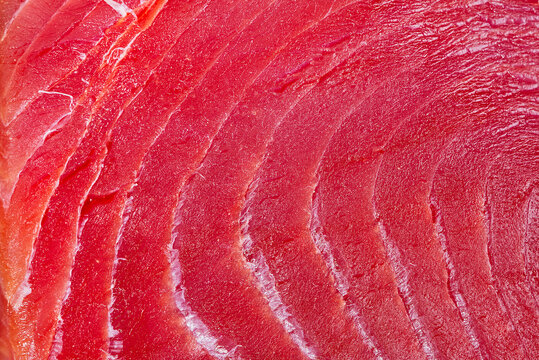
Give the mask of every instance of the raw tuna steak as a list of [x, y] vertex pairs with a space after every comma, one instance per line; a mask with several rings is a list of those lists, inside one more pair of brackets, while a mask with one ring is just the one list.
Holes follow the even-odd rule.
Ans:
[[0, 360], [213, 360], [533, 360], [539, 358], [539, 14], [538, 2], [499, 0], [379, 0], [4, 0], [0, 7]]

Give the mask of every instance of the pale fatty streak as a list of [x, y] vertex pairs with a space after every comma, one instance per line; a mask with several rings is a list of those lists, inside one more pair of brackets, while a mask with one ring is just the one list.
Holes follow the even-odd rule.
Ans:
[[[27, 260], [27, 269], [24, 280], [19, 286], [10, 301], [15, 309], [18, 310], [26, 297], [30, 294], [32, 290], [29, 284], [29, 279], [31, 271], [31, 263], [35, 253], [35, 242], [32, 246], [31, 254]], [[62, 122], [61, 120], [68, 116], [73, 112], [75, 103], [74, 98], [72, 95], [66, 93], [54, 91], [38, 90], [38, 94], [58, 95], [67, 97], [70, 101], [69, 108], [69, 112], [63, 115], [47, 130], [42, 138], [41, 146], [48, 135], [57, 129]], [[118, 6], [127, 12], [124, 14], [131, 13], [137, 18], [136, 14], [124, 4], [119, 4], [112, 0], [103, 0], [121, 14], [123, 14], [118, 10]], [[115, 62], [117, 63], [123, 59], [133, 43], [140, 34], [139, 32], [128, 44]], [[8, 200], [3, 203], [5, 208], [9, 207], [10, 200], [14, 189], [11, 190], [8, 196]], [[40, 219], [36, 230], [37, 234], [40, 230], [41, 220]], [[55, 189], [57, 188], [60, 180], [59, 177], [56, 182]], [[27, 1], [16, 11], [20, 11], [21, 9], [28, 1]], [[116, 48], [112, 48], [109, 52], [118, 49]], [[64, 165], [64, 169], [68, 162], [68, 160]], [[18, 181], [19, 174], [17, 174], [17, 179]], [[141, 92], [139, 91], [135, 97]]]
[[[23, 281], [18, 287], [13, 297], [9, 301], [13, 307], [14, 311], [19, 311], [19, 310], [23, 303], [25, 298], [33, 291], [29, 283], [30, 275], [32, 271], [31, 266], [29, 266], [27, 270]], [[35, 255], [35, 251], [33, 248], [28, 262], [30, 265], [32, 261]]]
[[322, 256], [335, 281], [335, 286], [338, 292], [343, 296], [347, 295], [350, 285], [346, 275], [338, 269], [338, 266], [332, 251], [331, 246], [322, 232], [322, 225], [318, 213], [319, 213], [320, 201], [318, 197], [316, 197], [316, 190], [315, 192], [313, 202], [313, 208], [311, 216], [311, 236], [315, 245], [315, 246]]

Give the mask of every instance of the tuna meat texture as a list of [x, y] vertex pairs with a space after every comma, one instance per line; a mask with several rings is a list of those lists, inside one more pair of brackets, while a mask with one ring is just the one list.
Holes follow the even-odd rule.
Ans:
[[0, 0], [0, 360], [539, 360], [539, 3], [525, 0]]

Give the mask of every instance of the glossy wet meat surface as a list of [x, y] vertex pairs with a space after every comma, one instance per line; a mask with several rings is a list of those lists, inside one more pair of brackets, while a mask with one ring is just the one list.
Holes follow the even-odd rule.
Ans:
[[528, 1], [212, 0], [6, 0], [0, 7], [0, 340], [0, 360], [108, 359], [379, 360], [536, 359], [539, 353], [539, 83], [539, 5]]

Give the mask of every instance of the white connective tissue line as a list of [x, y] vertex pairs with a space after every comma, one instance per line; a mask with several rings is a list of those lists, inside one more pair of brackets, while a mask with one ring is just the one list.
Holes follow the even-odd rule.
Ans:
[[[134, 36], [125, 47], [116, 47], [109, 50], [109, 51], [104, 57], [106, 60], [107, 64], [117, 64], [124, 58], [131, 47], [132, 45], [141, 33], [140, 32]], [[121, 50], [121, 52], [117, 59], [112, 58], [115, 53], [117, 50]]]
[[108, 54], [106, 62], [108, 63], [106, 64], [112, 64], [116, 62], [116, 61], [114, 58], [114, 54], [118, 51], [122, 51], [119, 56], [122, 56], [123, 53], [126, 49], [126, 47], [117, 47], [112, 49], [111, 49], [109, 54]]
[[3, 42], [5, 39], [7, 35], [9, 29], [12, 23], [18, 16], [22, 10], [29, 2], [29, 0], [25, 0], [18, 8], [13, 15], [10, 20], [6, 23], [4, 31], [0, 40], [0, 42]]
[[[63, 121], [67, 116], [72, 114], [74, 107], [74, 101], [73, 96], [68, 94], [59, 92], [51, 91], [38, 90], [38, 93], [45, 94], [49, 94], [67, 96], [70, 100], [69, 111], [59, 116], [50, 126], [40, 137], [40, 141], [36, 144], [35, 149], [36, 149], [42, 146], [49, 135], [65, 125], [65, 121]], [[7, 198], [3, 205], [6, 210], [9, 207], [16, 183], [18, 182], [22, 169], [20, 169], [16, 177], [16, 181], [12, 182], [9, 189], [7, 193]], [[58, 180], [55, 185], [58, 186]], [[27, 162], [29, 159], [26, 159]]]
[[179, 215], [185, 201], [184, 197], [180, 195], [174, 217], [172, 234], [170, 244], [169, 242], [167, 255], [169, 261], [172, 279], [172, 288], [174, 296], [175, 305], [184, 318], [186, 325], [191, 332], [197, 344], [207, 351], [210, 355], [220, 360], [241, 359], [236, 352], [241, 346], [237, 345], [229, 349], [219, 343], [219, 339], [215, 337], [207, 326], [191, 307], [185, 296], [185, 289], [182, 285], [182, 273], [178, 250], [173, 248], [178, 236], [173, 230], [181, 223], [181, 216]]
[[331, 250], [331, 246], [319, 229], [321, 229], [321, 223], [318, 216], [320, 203], [319, 199], [316, 196], [313, 201], [313, 206], [311, 216], [311, 236], [317, 249], [321, 254], [334, 278], [336, 283], [336, 288], [341, 295], [346, 295], [350, 286], [347, 278], [342, 272], [338, 270], [335, 259]]
[[[332, 275], [335, 280], [337, 290], [344, 299], [348, 293], [349, 283], [346, 277], [342, 272], [338, 270], [329, 242], [325, 238], [325, 237], [319, 230], [321, 227], [321, 223], [318, 216], [319, 204], [319, 200], [315, 197], [311, 218], [311, 236], [314, 242], [315, 246], [321, 254]], [[349, 304], [345, 301], [348, 312], [352, 318], [357, 329], [362, 337], [362, 340], [373, 353], [377, 360], [384, 360], [382, 353], [371, 336], [367, 333], [365, 325], [355, 304]]]
[[[53, 338], [52, 344], [50, 352], [49, 357], [50, 360], [56, 360], [61, 352], [63, 348], [63, 332], [62, 327], [63, 323], [63, 319], [60, 312], [59, 316], [58, 317], [56, 329], [55, 334]], [[65, 300], [67, 297], [63, 299]], [[67, 292], [66, 295], [68, 295]]]
[[[535, 257], [531, 254], [530, 248], [534, 242], [532, 233], [530, 223], [533, 223], [534, 219], [539, 217], [538, 210], [537, 212], [538, 207], [536, 203], [539, 201], [536, 194], [535, 188], [533, 188], [532, 181], [526, 185], [532, 188], [527, 202], [525, 215], [526, 221], [525, 229], [523, 246], [522, 247], [522, 255], [525, 260], [525, 267], [527, 268], [534, 262], [533, 257]], [[528, 270], [526, 273], [526, 278], [529, 284], [533, 284], [532, 275]], [[539, 299], [538, 298], [539, 294], [533, 291], [532, 292], [532, 296], [536, 303], [539, 303]]]
[[70, 108], [70, 111], [64, 114], [60, 115], [56, 121], [44, 132], [42, 136], [40, 136], [40, 140], [36, 147], [36, 149], [40, 148], [45, 142], [49, 135], [63, 127], [65, 124], [67, 119], [65, 118], [72, 114], [72, 110]]
[[318, 229], [318, 225], [313, 225], [314, 229], [311, 230], [311, 236], [317, 250], [321, 253], [324, 260], [334, 278], [335, 282], [335, 286], [338, 292], [344, 297], [348, 292], [349, 286], [350, 286], [348, 280], [344, 274], [340, 271], [337, 268], [336, 262], [332, 252], [331, 247], [328, 241], [326, 240], [324, 235], [315, 229]]
[[[115, 254], [112, 268], [111, 285], [110, 291], [111, 297], [108, 309], [108, 329], [107, 327], [109, 341], [108, 358], [111, 359], [117, 359], [123, 348], [123, 341], [116, 337], [119, 335], [119, 331], [115, 329], [112, 323], [112, 316], [114, 309], [115, 298], [114, 291], [116, 274], [118, 266], [120, 260], [126, 260], [118, 256], [122, 243], [123, 233], [131, 215], [133, 209], [132, 202], [132, 197], [129, 196], [124, 205], [122, 212], [122, 223], [118, 232], [115, 243]], [[127, 193], [130, 194], [136, 184], [136, 180]]]
[[43, 94], [48, 94], [65, 96], [69, 98], [70, 100], [70, 109], [71, 113], [73, 111], [74, 99], [72, 95], [65, 93], [53, 91], [38, 90], [38, 93]]
[[102, 0], [106, 3], [113, 9], [122, 17], [124, 17], [129, 13], [133, 14], [136, 18], [136, 15], [133, 10], [126, 5], [122, 2], [117, 2], [113, 0]]
[[[409, 282], [409, 275], [408, 271], [402, 262], [402, 258], [399, 250], [392, 242], [388, 236], [381, 219], [379, 222], [379, 227], [382, 239], [391, 265], [395, 274], [397, 286], [407, 309], [413, 327], [417, 334], [423, 349], [428, 359], [434, 360], [436, 359], [433, 345], [427, 335], [424, 328], [415, 305], [415, 300], [412, 294]], [[376, 219], [379, 217], [375, 210]]]
[[33, 247], [31, 253], [28, 264], [29, 264], [23, 281], [18, 287], [10, 302], [11, 302], [14, 309], [18, 311], [22, 304], [24, 300], [32, 291], [32, 289], [29, 283], [29, 278], [32, 271], [31, 264], [35, 255], [35, 247]]
[[169, 245], [169, 259], [173, 281], [175, 303], [178, 309], [183, 316], [187, 326], [193, 335], [196, 342], [212, 356], [222, 360], [235, 358], [235, 352], [239, 345], [230, 350], [219, 344], [219, 340], [211, 332], [206, 325], [191, 308], [185, 297], [185, 288], [181, 284], [181, 270], [179, 260], [179, 251], [173, 248], [173, 240]]
[[[290, 335], [293, 341], [306, 356], [312, 360], [317, 360], [316, 351], [308, 345], [303, 331], [295, 318], [289, 313], [276, 288], [274, 276], [270, 271], [262, 252], [260, 251], [254, 256], [250, 256], [253, 252], [252, 240], [248, 234], [248, 228], [251, 215], [245, 215], [241, 217], [242, 233], [241, 246], [243, 256], [247, 264], [257, 280], [257, 285], [264, 296], [267, 299], [272, 312]], [[248, 260], [248, 256], [254, 259], [251, 261]]]
[[481, 360], [485, 358], [481, 352], [481, 350], [477, 335], [471, 324], [471, 316], [467, 305], [456, 283], [455, 274], [455, 267], [449, 254], [448, 249], [448, 243], [444, 233], [441, 221], [441, 216], [438, 205], [434, 201], [430, 203], [436, 208], [435, 223], [436, 233], [442, 248], [444, 260], [448, 269], [449, 282], [451, 291], [454, 295], [456, 306], [462, 317], [465, 329], [471, 343], [475, 349], [478, 356]]

